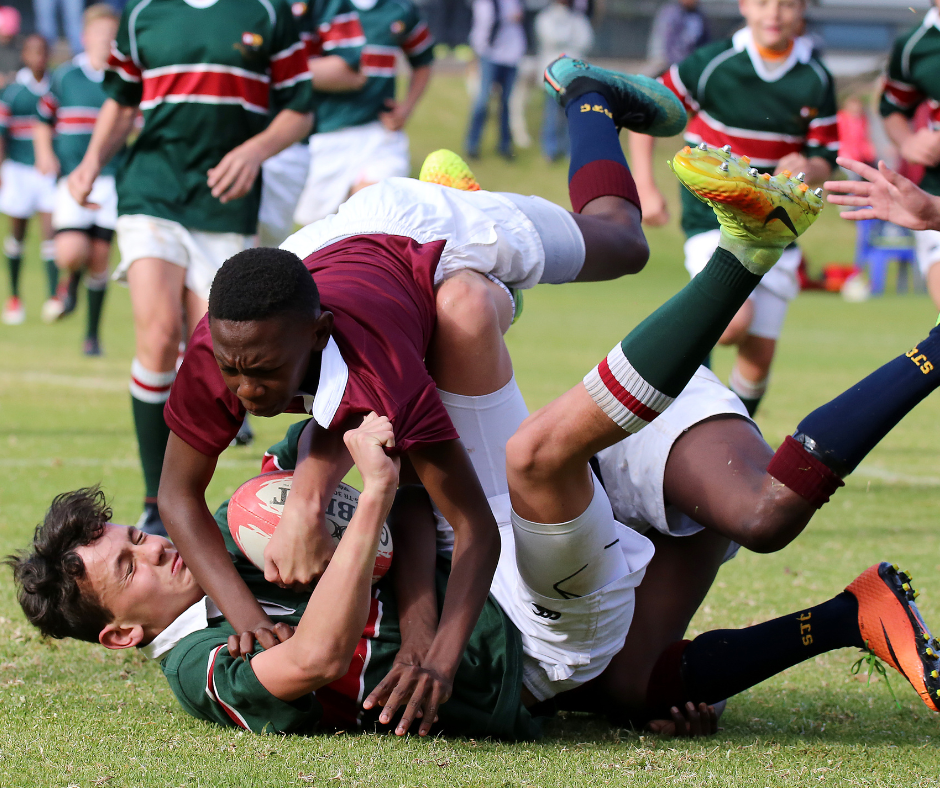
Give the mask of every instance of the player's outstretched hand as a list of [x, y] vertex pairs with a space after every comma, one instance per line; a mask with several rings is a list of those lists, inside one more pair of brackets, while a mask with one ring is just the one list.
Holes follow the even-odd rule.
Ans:
[[69, 191], [73, 199], [80, 205], [96, 211], [100, 206], [86, 202], [98, 175], [97, 167], [87, 164], [84, 159], [69, 175], [67, 181]]
[[226, 154], [216, 167], [211, 168], [208, 172], [207, 184], [211, 190], [212, 196], [220, 200], [223, 204], [242, 197], [249, 193], [259, 173], [263, 159], [250, 139]]
[[688, 701], [682, 709], [671, 707], [671, 720], [653, 720], [648, 725], [649, 730], [655, 734], [668, 737], [685, 738], [701, 737], [714, 735], [718, 730], [718, 720], [719, 714], [714, 706], [703, 703], [696, 705]]
[[437, 721], [439, 707], [451, 697], [454, 680], [430, 666], [413, 665], [409, 667], [402, 666], [397, 684], [388, 696], [379, 717], [380, 723], [387, 725], [391, 724], [399, 708], [405, 703], [404, 711], [395, 729], [395, 735], [403, 736], [407, 733], [416, 719], [420, 719], [419, 736], [426, 736]]
[[828, 181], [823, 186], [829, 193], [828, 202], [844, 206], [858, 206], [860, 210], [842, 211], [840, 217], [851, 220], [882, 219], [913, 230], [940, 229], [940, 199], [926, 193], [911, 181], [880, 162], [877, 169], [855, 160], [840, 157], [836, 160], [840, 166], [860, 176], [865, 180]]
[[253, 631], [244, 632], [239, 635], [229, 635], [227, 644], [230, 655], [236, 659], [240, 657], [246, 660], [253, 650], [256, 642], [266, 650], [286, 641], [294, 634], [294, 627], [284, 622], [278, 622], [270, 628], [261, 627]]

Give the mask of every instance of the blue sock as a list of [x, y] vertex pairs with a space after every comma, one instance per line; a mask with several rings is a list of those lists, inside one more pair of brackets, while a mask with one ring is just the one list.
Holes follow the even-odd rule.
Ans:
[[594, 92], [585, 94], [569, 102], [565, 110], [567, 118], [571, 145], [571, 156], [569, 170], [569, 191], [574, 212], [579, 212], [588, 203], [597, 197], [611, 195], [621, 197], [639, 206], [639, 199], [634, 181], [627, 164], [606, 98], [600, 93]]
[[816, 445], [800, 442], [842, 478], [851, 473], [862, 460], [901, 419], [940, 385], [940, 325], [931, 331], [927, 338], [910, 351], [886, 364], [830, 402], [811, 413], [799, 424], [795, 435], [811, 439]]

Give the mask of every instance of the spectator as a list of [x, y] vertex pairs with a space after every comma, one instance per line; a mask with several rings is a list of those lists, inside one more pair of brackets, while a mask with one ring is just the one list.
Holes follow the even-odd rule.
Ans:
[[495, 84], [500, 87], [499, 136], [499, 154], [510, 160], [513, 154], [509, 115], [509, 102], [519, 63], [526, 51], [526, 40], [523, 24], [523, 9], [520, 0], [473, 0], [473, 24], [470, 36], [470, 42], [479, 59], [480, 71], [480, 89], [473, 109], [466, 145], [468, 156], [476, 159], [480, 153], [480, 140], [487, 117], [489, 98]]
[[[593, 44], [594, 36], [590, 22], [585, 14], [573, 8], [572, 0], [556, 0], [536, 16], [535, 31], [538, 44], [539, 64], [541, 72], [555, 59], [563, 54], [576, 58], [585, 56]], [[541, 132], [541, 142], [543, 155], [551, 161], [567, 155], [569, 145], [565, 113], [559, 104], [546, 95]]]
[[14, 80], [17, 72], [22, 64], [20, 52], [22, 44], [19, 35], [21, 24], [21, 16], [18, 10], [11, 6], [0, 6], [0, 89], [4, 88]]
[[33, 5], [37, 32], [44, 37], [53, 49], [59, 38], [58, 16], [61, 11], [62, 29], [63, 36], [67, 39], [73, 55], [77, 54], [83, 50], [81, 39], [83, 25], [82, 16], [84, 9], [84, 0], [33, 0]]
[[876, 152], [870, 137], [868, 117], [864, 104], [859, 97], [853, 95], [846, 99], [842, 107], [837, 113], [840, 148], [840, 155], [869, 164], [874, 164], [876, 157]]
[[698, 0], [672, 0], [661, 7], [654, 20], [649, 38], [647, 74], [657, 76], [673, 65], [683, 60], [695, 50], [709, 41], [710, 37], [706, 20], [698, 6]]

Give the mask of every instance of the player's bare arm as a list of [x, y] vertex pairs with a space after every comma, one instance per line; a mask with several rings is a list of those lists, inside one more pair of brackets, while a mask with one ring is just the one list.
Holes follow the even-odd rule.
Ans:
[[424, 93], [431, 78], [432, 67], [428, 65], [415, 68], [412, 73], [407, 95], [402, 102], [391, 99], [386, 102], [387, 111], [379, 113], [379, 119], [386, 128], [392, 131], [398, 131], [404, 127]]
[[435, 577], [436, 553], [436, 527], [429, 499], [425, 490], [419, 484], [399, 488], [389, 519], [395, 546], [395, 557], [391, 569], [399, 615], [399, 623], [402, 641], [393, 668], [363, 702], [363, 708], [367, 709], [388, 704], [393, 691], [403, 692], [419, 678], [420, 669], [433, 642], [439, 622]]
[[[291, 494], [287, 500], [279, 526], [265, 550], [265, 579], [283, 586], [300, 587], [308, 586], [323, 573], [334, 551], [333, 540], [327, 528], [324, 513], [333, 491], [353, 465], [353, 459], [347, 449], [342, 431], [324, 429], [311, 420], [301, 436]], [[349, 424], [349, 429], [355, 428], [356, 424]]]
[[643, 223], [649, 226], [661, 226], [669, 221], [668, 205], [655, 180], [653, 162], [655, 147], [655, 138], [648, 135], [629, 133], [629, 145], [631, 168], [637, 187], [643, 210]]
[[384, 449], [394, 447], [394, 437], [389, 419], [371, 413], [364, 419], [362, 425], [344, 434], [345, 443], [363, 478], [364, 485], [355, 512], [331, 561], [312, 594], [303, 617], [291, 639], [252, 658], [251, 664], [258, 679], [267, 690], [282, 700], [295, 700], [343, 676], [347, 670], [366, 623], [372, 592], [372, 577], [379, 540], [397, 488], [399, 461], [387, 455]]
[[33, 128], [33, 143], [37, 170], [44, 175], [58, 175], [60, 171], [59, 161], [54, 152], [53, 145], [53, 130], [51, 126], [45, 123], [36, 123]]
[[98, 115], [89, 145], [81, 164], [69, 175], [68, 184], [71, 195], [81, 205], [85, 205], [94, 183], [103, 168], [123, 146], [132, 130], [138, 107], [134, 105], [123, 105], [109, 98], [104, 102]]
[[328, 55], [312, 58], [308, 61], [313, 83], [316, 90], [326, 92], [347, 92], [360, 90], [366, 83], [367, 77], [357, 70], [352, 68], [347, 61], [338, 55]]
[[397, 709], [394, 700], [408, 703], [395, 732], [405, 734], [420, 711], [422, 720], [418, 735], [429, 734], [439, 706], [450, 697], [455, 672], [487, 596], [499, 557], [500, 543], [495, 520], [465, 449], [459, 441], [447, 441], [410, 451], [408, 455], [418, 475], [432, 499], [453, 528], [455, 537], [452, 569], [437, 634], [420, 669], [418, 679], [393, 696], [379, 720], [389, 722]]
[[927, 128], [919, 129], [915, 131], [907, 117], [898, 111], [884, 118], [884, 128], [890, 140], [897, 146], [902, 158], [913, 164], [928, 167], [934, 167], [940, 160], [940, 132]]
[[216, 466], [217, 458], [202, 454], [171, 432], [167, 447], [159, 497], [160, 510], [167, 529], [181, 553], [187, 557], [187, 563], [200, 586], [214, 599], [220, 599], [219, 607], [232, 625], [241, 635], [239, 646], [243, 654], [249, 652], [253, 637], [266, 649], [291, 636], [287, 625], [274, 626], [233, 566], [218, 529], [205, 502], [205, 492]]
[[824, 188], [829, 191], [828, 202], [854, 208], [840, 213], [841, 218], [856, 221], [875, 218], [894, 223], [916, 231], [940, 228], [940, 198], [927, 193], [911, 181], [889, 167], [882, 160], [876, 168], [841, 156], [837, 161], [840, 166], [857, 174], [865, 180], [826, 181]]
[[788, 172], [795, 175], [801, 172], [804, 174], [804, 182], [814, 186], [821, 185], [832, 173], [832, 165], [825, 159], [818, 156], [806, 156], [802, 153], [794, 152], [781, 158], [774, 170], [774, 174], [778, 175], [784, 172]]
[[264, 161], [307, 136], [312, 128], [312, 113], [303, 113], [285, 108], [276, 115], [266, 129], [229, 152], [218, 165], [209, 170], [207, 183], [213, 193], [223, 204], [246, 195], [251, 189]]

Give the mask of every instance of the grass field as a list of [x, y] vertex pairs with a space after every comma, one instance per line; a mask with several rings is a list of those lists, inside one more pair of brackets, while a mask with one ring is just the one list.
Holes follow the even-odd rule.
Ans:
[[[883, 681], [866, 682], [848, 671], [857, 655], [845, 649], [814, 660], [731, 700], [716, 738], [676, 743], [576, 715], [549, 723], [543, 742], [510, 745], [485, 741], [396, 739], [376, 736], [271, 737], [224, 730], [192, 720], [179, 710], [157, 667], [135, 653], [113, 653], [90, 645], [42, 640], [24, 623], [6, 573], [0, 583], [0, 786], [536, 786], [663, 785], [755, 786], [824, 784], [886, 786], [936, 786], [940, 769], [940, 724], [901, 678], [891, 680], [903, 708], [897, 710]], [[0, 553], [24, 546], [54, 493], [101, 481], [112, 498], [117, 522], [135, 521], [142, 493], [126, 388], [134, 340], [127, 292], [112, 286], [107, 306], [103, 360], [80, 356], [83, 314], [53, 327], [38, 322], [43, 282], [36, 256], [26, 262], [27, 324], [0, 328]], [[936, 536], [940, 497], [940, 399], [931, 398], [897, 428], [818, 515], [797, 543], [772, 556], [743, 553], [726, 567], [693, 624], [693, 630], [742, 626], [831, 597], [871, 563], [888, 558], [911, 570], [922, 591], [922, 611], [940, 625], [940, 544]], [[827, 294], [805, 294], [793, 304], [759, 424], [771, 445], [777, 445], [803, 415], [924, 336], [937, 314], [925, 296], [893, 295], [854, 305]], [[611, 284], [540, 288], [526, 295], [524, 318], [507, 335], [522, 389], [534, 409], [569, 387], [639, 320], [685, 283], [679, 229], [674, 224], [649, 233], [653, 257], [643, 274]], [[438, 146], [460, 147], [467, 111], [467, 97], [457, 77], [438, 77], [412, 125], [414, 163]], [[514, 164], [487, 157], [474, 168], [486, 188], [536, 193], [567, 205], [565, 165], [546, 165], [534, 151], [523, 151]], [[258, 469], [262, 450], [284, 433], [288, 418], [255, 422], [259, 440], [250, 448], [226, 451], [208, 495], [213, 506]], [[829, 208], [804, 243], [812, 264], [851, 260], [855, 232]], [[731, 354], [718, 352], [715, 369], [726, 377]], [[661, 144], [658, 158], [667, 159], [673, 145]]]

